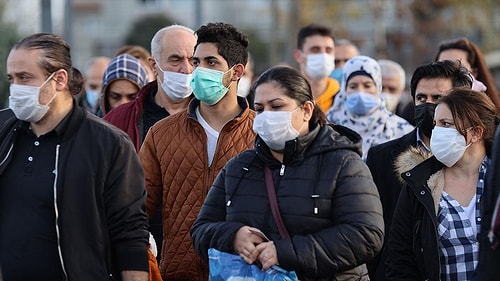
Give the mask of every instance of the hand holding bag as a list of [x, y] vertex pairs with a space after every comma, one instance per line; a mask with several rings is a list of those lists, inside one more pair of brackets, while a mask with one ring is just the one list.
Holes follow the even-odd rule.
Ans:
[[246, 262], [238, 255], [228, 253], [219, 251], [213, 248], [208, 249], [209, 263], [209, 271], [210, 269], [209, 281], [279, 281], [299, 281], [295, 272], [289, 272], [275, 265], [265, 271], [263, 271], [257, 266]]

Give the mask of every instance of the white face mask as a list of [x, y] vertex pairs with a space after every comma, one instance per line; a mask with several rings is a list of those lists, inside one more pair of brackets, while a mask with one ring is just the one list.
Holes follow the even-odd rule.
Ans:
[[49, 106], [56, 96], [57, 92], [54, 94], [47, 104], [43, 105], [39, 103], [40, 88], [42, 87], [54, 76], [55, 72], [54, 71], [39, 87], [15, 84], [10, 84], [9, 108], [13, 111], [16, 117], [21, 120], [33, 123], [40, 121], [46, 114], [49, 109]]
[[292, 113], [300, 107], [292, 111], [264, 111], [256, 115], [253, 125], [254, 132], [267, 144], [269, 148], [276, 151], [282, 151], [285, 147], [285, 143], [298, 137], [300, 133], [292, 125]]
[[307, 59], [305, 71], [306, 71], [307, 75], [313, 79], [320, 79], [324, 78], [329, 77], [334, 68], [334, 56], [324, 53], [319, 54], [311, 54], [307, 55]]
[[251, 87], [251, 79], [248, 77], [243, 76], [243, 77], [240, 78], [238, 84], [237, 95], [245, 98], [247, 97], [250, 91]]
[[398, 104], [400, 100], [401, 95], [399, 94], [393, 94], [382, 92], [381, 94], [385, 101], [386, 107], [389, 111], [394, 112], [396, 111]]
[[457, 162], [461, 159], [466, 150], [471, 144], [467, 145], [465, 137], [461, 134], [454, 128], [447, 128], [443, 127], [435, 126], [432, 132], [430, 143], [430, 147], [431, 151], [436, 158], [442, 163], [449, 167], [453, 166]]
[[192, 89], [190, 85], [190, 81], [192, 80], [192, 74], [187, 74], [168, 71], [164, 71], [156, 60], [157, 67], [163, 72], [163, 81], [161, 82], [161, 86], [165, 93], [172, 99], [176, 101], [184, 99], [188, 97], [192, 94]]

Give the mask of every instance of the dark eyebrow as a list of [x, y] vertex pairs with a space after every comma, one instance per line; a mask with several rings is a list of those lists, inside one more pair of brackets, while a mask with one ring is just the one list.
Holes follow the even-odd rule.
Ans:
[[[271, 103], [277, 101], [283, 101], [282, 98], [274, 98], [276, 99], [269, 100], [268, 103]], [[258, 105], [262, 104], [258, 101], [254, 101], [254, 104], [260, 104]]]
[[204, 61], [217, 60], [218, 62], [219, 59], [217, 57], [213, 56], [208, 56], [203, 58]]

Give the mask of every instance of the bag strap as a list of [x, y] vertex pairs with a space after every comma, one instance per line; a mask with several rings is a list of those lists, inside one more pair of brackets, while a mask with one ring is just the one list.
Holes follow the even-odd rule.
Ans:
[[276, 193], [272, 176], [272, 173], [269, 167], [265, 164], [264, 169], [265, 179], [267, 192], [273, 216], [276, 223], [279, 231], [282, 238], [290, 238], [287, 230], [282, 219], [277, 200]]

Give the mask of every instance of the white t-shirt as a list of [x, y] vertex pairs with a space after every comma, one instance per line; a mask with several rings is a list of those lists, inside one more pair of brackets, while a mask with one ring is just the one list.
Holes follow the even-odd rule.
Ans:
[[215, 152], [219, 135], [219, 132], [213, 129], [200, 114], [199, 107], [197, 107], [195, 111], [198, 121], [202, 126], [204, 129], [207, 136], [207, 143], [208, 159], [209, 167], [211, 166]]

